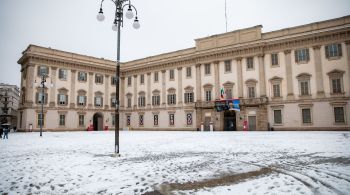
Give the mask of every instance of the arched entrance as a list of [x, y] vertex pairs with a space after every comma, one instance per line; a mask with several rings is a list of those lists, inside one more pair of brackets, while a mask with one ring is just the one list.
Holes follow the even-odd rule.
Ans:
[[95, 113], [93, 116], [93, 123], [94, 131], [103, 130], [103, 116], [102, 114], [98, 112], [99, 113]]
[[229, 110], [224, 112], [224, 131], [235, 131], [237, 130], [236, 125], [236, 114], [234, 110]]

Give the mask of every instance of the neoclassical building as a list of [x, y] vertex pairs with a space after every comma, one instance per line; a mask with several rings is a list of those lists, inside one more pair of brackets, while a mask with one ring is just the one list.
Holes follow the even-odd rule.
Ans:
[[[267, 130], [271, 127], [275, 130], [350, 130], [350, 16], [264, 33], [261, 33], [262, 25], [197, 39], [195, 47], [122, 63], [120, 82], [120, 129], [139, 130], [198, 130], [198, 129], [219, 131], [226, 130], [242, 130], [244, 125], [250, 130]], [[85, 130], [90, 125], [100, 130], [106, 127], [114, 129], [115, 87], [115, 62], [33, 45], [29, 45], [18, 62], [21, 66], [21, 95], [18, 128], [23, 131], [39, 129], [40, 103], [44, 102], [44, 130]], [[36, 83], [40, 82], [40, 74], [48, 74], [44, 97]], [[239, 110], [233, 108], [235, 103], [239, 102]]]

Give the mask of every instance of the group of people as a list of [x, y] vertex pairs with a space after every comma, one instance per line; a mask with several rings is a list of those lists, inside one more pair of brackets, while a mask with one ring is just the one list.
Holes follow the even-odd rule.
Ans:
[[4, 128], [0, 128], [0, 137], [1, 135], [0, 139], [8, 139], [8, 134], [10, 130], [9, 128], [5, 127]]

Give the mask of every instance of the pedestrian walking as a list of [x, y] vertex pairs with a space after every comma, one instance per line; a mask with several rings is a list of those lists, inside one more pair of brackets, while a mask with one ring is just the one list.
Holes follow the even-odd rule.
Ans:
[[5, 127], [3, 131], [4, 131], [4, 134], [3, 139], [6, 139], [4, 138], [8, 139], [8, 135], [9, 129]]

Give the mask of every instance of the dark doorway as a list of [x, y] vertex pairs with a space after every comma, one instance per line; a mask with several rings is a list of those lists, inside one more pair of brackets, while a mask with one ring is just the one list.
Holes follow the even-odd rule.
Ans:
[[205, 117], [204, 127], [204, 131], [210, 131], [210, 127], [211, 117]]
[[236, 128], [236, 115], [235, 111], [231, 110], [227, 111], [225, 111], [224, 116], [224, 131], [234, 131], [238, 130]]
[[93, 116], [93, 123], [94, 131], [103, 130], [103, 115], [100, 113], [95, 113]]
[[256, 129], [256, 116], [248, 116], [249, 131], [255, 131]]

